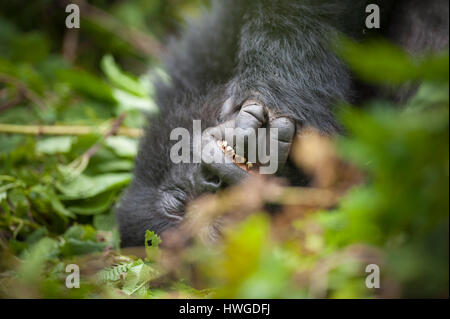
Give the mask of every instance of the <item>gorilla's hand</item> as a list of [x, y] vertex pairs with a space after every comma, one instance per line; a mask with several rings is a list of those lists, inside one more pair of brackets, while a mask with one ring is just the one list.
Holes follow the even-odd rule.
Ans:
[[[258, 172], [262, 174], [275, 174], [279, 168], [285, 164], [289, 155], [296, 128], [294, 121], [287, 117], [280, 116], [276, 116], [265, 107], [256, 101], [250, 100], [245, 102], [240, 110], [234, 118], [216, 127], [206, 130], [204, 134], [204, 140], [214, 145], [216, 154], [220, 160], [213, 163], [209, 160], [204, 161], [203, 165], [214, 172], [222, 179], [229, 183], [234, 183], [247, 176], [247, 172]], [[216, 152], [219, 148], [221, 152]]]

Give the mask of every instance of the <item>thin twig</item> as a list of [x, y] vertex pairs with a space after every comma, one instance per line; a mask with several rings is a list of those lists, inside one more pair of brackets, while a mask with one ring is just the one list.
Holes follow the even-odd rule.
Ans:
[[[89, 126], [65, 125], [57, 125], [53, 126], [47, 125], [27, 125], [5, 124], [0, 124], [0, 133], [13, 134], [36, 135], [63, 135], [61, 136], [72, 135], [77, 136], [90, 134], [100, 132], [105, 132], [108, 128], [103, 127]], [[140, 138], [143, 134], [143, 130], [139, 129], [131, 128], [121, 127], [117, 129], [116, 135], [126, 136], [136, 138]]]
[[163, 55], [164, 48], [159, 41], [138, 30], [123, 24], [113, 16], [101, 9], [90, 4], [83, 0], [71, 0], [66, 3], [76, 3], [80, 8], [82, 18], [101, 26], [108, 31], [114, 34], [122, 40], [130, 44], [138, 51], [145, 55], [150, 55], [159, 58]]
[[17, 93], [14, 97], [14, 98], [1, 105], [0, 106], [0, 112], [6, 111], [7, 110], [15, 106], [21, 102], [22, 101], [23, 93], [22, 87], [18, 87]]
[[62, 50], [64, 59], [71, 64], [74, 62], [77, 54], [77, 50], [78, 44], [79, 33], [78, 29], [67, 29], [67, 30], [64, 35], [63, 42], [63, 48]]
[[14, 77], [4, 74], [0, 74], [0, 82], [7, 83], [11, 84], [19, 88], [21, 95], [22, 96], [28, 99], [42, 109], [46, 109], [46, 105], [44, 101], [30, 89], [27, 87], [25, 83], [18, 79]]

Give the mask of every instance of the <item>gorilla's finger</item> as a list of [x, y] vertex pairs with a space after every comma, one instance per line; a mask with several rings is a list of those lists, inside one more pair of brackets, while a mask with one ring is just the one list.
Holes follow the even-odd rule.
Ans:
[[[280, 165], [284, 165], [288, 158], [291, 148], [293, 140], [296, 130], [296, 126], [294, 121], [289, 118], [285, 117], [278, 117], [270, 121], [268, 126], [269, 130], [269, 146], [276, 142], [278, 145], [278, 161]], [[272, 129], [277, 129], [277, 134], [272, 134], [274, 133]]]
[[232, 144], [235, 148], [236, 154], [249, 158], [250, 156], [254, 162], [256, 160], [257, 146], [257, 135], [258, 129], [266, 125], [268, 118], [268, 112], [266, 108], [257, 102], [251, 101], [247, 101], [243, 106], [235, 120], [235, 132], [234, 140], [227, 138], [227, 142]]
[[236, 119], [236, 128], [246, 129], [251, 128], [256, 129], [263, 126], [266, 122], [268, 113], [266, 108], [260, 104], [254, 101], [247, 101], [242, 107]]
[[207, 140], [209, 137], [213, 137], [216, 140], [225, 140], [225, 137], [227, 129], [234, 130], [235, 126], [235, 120], [231, 120], [215, 127], [209, 128], [205, 130], [203, 134]]

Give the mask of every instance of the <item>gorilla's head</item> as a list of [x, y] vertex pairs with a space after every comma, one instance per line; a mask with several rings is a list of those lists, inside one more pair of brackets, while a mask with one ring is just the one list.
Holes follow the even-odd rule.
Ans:
[[145, 231], [150, 230], [160, 234], [165, 230], [178, 225], [183, 219], [186, 203], [204, 193], [213, 193], [229, 184], [228, 178], [242, 178], [244, 172], [232, 165], [231, 172], [226, 168], [231, 166], [220, 167], [220, 172], [215, 171], [214, 166], [208, 166], [197, 163], [175, 163], [171, 158], [171, 149], [178, 141], [169, 139], [174, 129], [181, 128], [188, 129], [191, 138], [189, 157], [193, 158], [193, 147], [192, 143], [193, 131], [193, 120], [201, 120], [202, 129], [217, 126], [220, 108], [216, 102], [201, 102], [184, 99], [175, 103], [178, 107], [163, 109], [158, 116], [150, 119], [148, 127], [140, 143], [139, 152], [135, 163], [134, 178], [116, 208], [116, 215], [118, 220], [121, 236], [122, 246], [134, 246], [143, 245]]
[[[297, 179], [301, 175], [289, 165], [288, 157], [296, 129], [294, 121], [284, 116], [276, 116], [258, 102], [248, 99], [226, 115], [223, 111], [225, 102], [194, 103], [190, 101], [182, 101], [177, 108], [164, 109], [158, 117], [151, 120], [150, 125], [140, 145], [140, 149], [136, 162], [134, 179], [117, 208], [117, 213], [123, 246], [142, 245], [146, 229], [159, 233], [180, 223], [183, 219], [187, 203], [202, 194], [212, 193], [241, 181], [251, 173], [274, 174]], [[183, 145], [185, 153], [181, 148], [177, 145]], [[198, 108], [191, 105], [203, 105]]]

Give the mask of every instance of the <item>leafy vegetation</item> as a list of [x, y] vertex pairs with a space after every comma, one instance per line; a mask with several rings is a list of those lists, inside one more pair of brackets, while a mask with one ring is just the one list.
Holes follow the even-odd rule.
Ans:
[[[186, 224], [178, 231], [161, 238], [148, 229], [142, 250], [121, 249], [114, 214], [114, 206], [132, 176], [133, 161], [145, 118], [159, 112], [153, 100], [152, 77], [165, 75], [155, 59], [146, 56], [142, 48], [115, 35], [109, 24], [86, 17], [79, 35], [87, 47], [79, 46], [76, 58], [61, 48], [70, 36], [56, 33], [53, 25], [37, 23], [37, 10], [48, 7], [47, 1], [35, 1], [33, 6], [12, 18], [2, 13], [0, 20], [0, 297], [89, 298], [172, 298], [189, 297], [212, 298], [299, 298], [448, 297], [449, 217], [448, 53], [412, 58], [389, 44], [377, 42], [357, 44], [343, 40], [342, 55], [357, 74], [366, 80], [391, 89], [410, 83], [418, 87], [417, 95], [401, 108], [382, 100], [376, 101], [363, 110], [347, 106], [338, 114], [349, 134], [330, 141], [312, 132], [299, 140], [293, 152], [296, 163], [315, 177], [312, 188], [285, 187], [280, 181], [258, 177], [235, 189], [201, 198], [188, 208]], [[169, 8], [164, 1], [146, 1], [134, 0], [103, 7], [104, 0], [90, 2], [103, 10], [109, 21], [162, 38], [175, 26], [167, 22], [187, 11], [195, 15], [198, 1], [186, 1]], [[380, 289], [367, 289], [365, 267], [370, 264], [379, 265], [381, 273]], [[66, 289], [67, 267], [70, 263], [79, 265], [81, 272], [80, 288]], [[222, 240], [213, 244], [207, 240], [217, 218], [225, 225]], [[61, 26], [62, 8], [51, 8], [50, 22]], [[267, 213], [267, 204], [279, 206], [282, 213], [274, 216]], [[12, 12], [15, 4], [0, 4], [3, 13]]]

